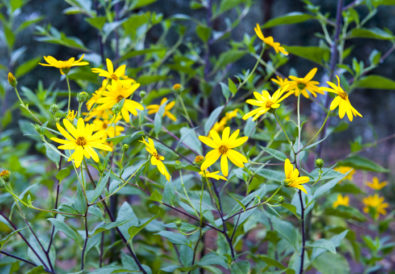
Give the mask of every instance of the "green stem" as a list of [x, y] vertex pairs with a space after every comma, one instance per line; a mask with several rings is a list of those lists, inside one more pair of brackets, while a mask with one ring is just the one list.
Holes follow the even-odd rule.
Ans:
[[38, 118], [28, 107], [23, 101], [20, 96], [20, 95], [16, 86], [15, 85], [14, 89], [19, 101], [20, 101], [21, 107], [25, 109], [34, 119], [37, 122], [41, 125], [42, 125], [41, 121]]
[[279, 119], [276, 113], [275, 112], [273, 113], [276, 121], [279, 125], [287, 139], [290, 145], [291, 149], [294, 154], [296, 154], [293, 147], [292, 143], [287, 133], [286, 132], [286, 131]]
[[66, 74], [66, 80], [68, 88], [68, 113], [70, 110], [71, 94], [71, 90], [68, 76]]
[[330, 115], [330, 110], [329, 112], [328, 110], [327, 115], [323, 123], [320, 128], [316, 133], [308, 142], [306, 145], [306, 146], [312, 143], [318, 136], [324, 128], [328, 119]]
[[192, 128], [194, 127], [191, 119], [188, 113], [185, 105], [182, 96], [178, 95], [178, 97], [180, 101], [182, 107], [185, 114], [185, 117]]

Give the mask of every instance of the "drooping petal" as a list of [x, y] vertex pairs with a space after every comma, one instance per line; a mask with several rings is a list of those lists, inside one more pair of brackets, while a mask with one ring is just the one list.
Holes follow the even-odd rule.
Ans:
[[205, 170], [216, 162], [221, 155], [217, 149], [215, 149], [210, 151], [206, 154], [204, 162], [202, 164], [201, 169], [204, 170]]
[[221, 158], [221, 172], [222, 172], [224, 176], [228, 176], [228, 160], [226, 155], [222, 155]]
[[245, 156], [238, 152], [232, 149], [230, 149], [229, 151], [228, 149], [227, 155], [230, 161], [237, 166], [241, 168], [244, 167], [244, 163], [247, 163], [248, 161], [248, 160]]

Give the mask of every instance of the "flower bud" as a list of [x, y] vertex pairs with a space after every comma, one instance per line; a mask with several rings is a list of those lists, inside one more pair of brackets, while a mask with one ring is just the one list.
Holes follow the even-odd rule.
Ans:
[[78, 102], [81, 103], [87, 101], [88, 97], [89, 97], [88, 93], [83, 91], [83, 92], [78, 93], [77, 98]]
[[112, 109], [113, 113], [117, 114], [121, 112], [123, 106], [124, 100], [123, 98], [122, 100], [113, 106]]
[[144, 98], [146, 95], [146, 91], [140, 91], [139, 96], [141, 97], [139, 98]]
[[122, 149], [125, 153], [129, 148], [129, 145], [127, 144], [123, 144]]
[[2, 170], [0, 173], [0, 178], [1, 178], [6, 182], [8, 182], [9, 181], [10, 173], [8, 170]]
[[14, 75], [10, 72], [8, 74], [8, 81], [11, 86], [15, 88], [17, 84], [17, 81]]
[[198, 164], [202, 163], [204, 159], [204, 156], [200, 155], [197, 155], [194, 160], [195, 163]]
[[52, 104], [50, 107], [49, 111], [53, 114], [54, 114], [59, 110], [59, 106], [56, 104]]
[[324, 166], [324, 162], [323, 159], [319, 158], [315, 160], [315, 163], [316, 167], [321, 168]]
[[172, 89], [176, 91], [177, 91], [181, 90], [182, 86], [180, 83], [177, 83], [173, 85]]

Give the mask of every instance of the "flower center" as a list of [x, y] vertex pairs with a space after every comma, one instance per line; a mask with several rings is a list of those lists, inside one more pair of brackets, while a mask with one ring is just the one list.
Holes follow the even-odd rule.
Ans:
[[157, 152], [153, 152], [152, 156], [156, 158], [158, 160], [160, 160], [160, 156]]
[[299, 82], [297, 85], [298, 89], [301, 90], [305, 89], [306, 85], [307, 84]]
[[269, 108], [267, 109], [272, 108], [270, 107], [274, 104], [271, 100], [267, 100], [266, 103], [266, 108]]
[[85, 146], [87, 144], [87, 140], [83, 137], [78, 137], [76, 140], [76, 144], [80, 146]]
[[339, 91], [338, 94], [343, 100], [347, 100], [348, 96], [348, 94], [347, 93], [343, 91]]
[[107, 129], [107, 124], [105, 123], [103, 123], [102, 126], [103, 129]]
[[221, 154], [226, 154], [227, 150], [228, 152], [228, 147], [224, 145], [221, 145], [218, 149]]
[[113, 73], [111, 76], [111, 79], [116, 80], [118, 80], [119, 79], [117, 75]]
[[125, 98], [121, 95], [120, 94], [117, 98], [117, 102], [119, 102], [123, 99]]

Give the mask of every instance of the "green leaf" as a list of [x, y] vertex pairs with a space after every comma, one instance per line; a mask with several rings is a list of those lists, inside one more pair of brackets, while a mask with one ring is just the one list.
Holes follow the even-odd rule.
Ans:
[[52, 218], [47, 219], [54, 225], [57, 231], [60, 231], [64, 233], [65, 235], [74, 240], [78, 243], [82, 243], [82, 239], [75, 228], [69, 225], [65, 222], [58, 219]]
[[282, 152], [281, 151], [266, 147], [260, 146], [260, 148], [275, 158], [283, 162], [285, 162], [285, 161], [288, 157]]
[[190, 147], [201, 155], [202, 153], [202, 148], [201, 143], [198, 138], [194, 129], [186, 128], [188, 127], [182, 127], [180, 131], [181, 137], [179, 143], [179, 144], [184, 143]]
[[373, 3], [374, 7], [377, 7], [381, 5], [395, 5], [395, 0], [372, 0], [372, 5]]
[[286, 267], [281, 264], [281, 263], [274, 259], [268, 256], [264, 255], [259, 255], [258, 258], [263, 261], [269, 266], [273, 266], [281, 270], [286, 269]]
[[270, 169], [263, 168], [258, 171], [258, 174], [269, 180], [277, 181], [278, 182], [282, 182], [285, 178], [284, 172], [279, 171]]
[[230, 91], [234, 96], [237, 92], [237, 87], [235, 83], [229, 78], [228, 79], [228, 86]]
[[98, 17], [85, 18], [85, 19], [90, 25], [94, 27], [100, 31], [101, 31], [103, 27], [106, 22], [106, 17], [104, 16], [96, 16]]
[[132, 241], [135, 236], [143, 229], [152, 221], [158, 216], [153, 216], [142, 224], [138, 226], [131, 226], [128, 230], [129, 236], [129, 240], [127, 241]]
[[280, 219], [274, 216], [270, 216], [271, 222], [272, 220], [274, 230], [276, 231], [286, 240], [296, 249], [298, 245], [298, 236], [297, 229], [290, 223], [286, 221]]
[[352, 219], [357, 221], [362, 222], [366, 221], [366, 217], [357, 209], [350, 207], [343, 206], [339, 206], [335, 209], [333, 208], [329, 208], [325, 209], [324, 214], [324, 215], [342, 217], [340, 218], [348, 219]]
[[13, 30], [6, 24], [1, 24], [3, 25], [3, 29], [7, 44], [8, 48], [11, 49], [13, 48], [15, 41], [15, 35]]
[[211, 28], [208, 27], [204, 25], [200, 24], [198, 26], [197, 24], [196, 30], [195, 30], [199, 38], [205, 43], [208, 41], [211, 35]]
[[327, 252], [322, 254], [318, 257], [312, 262], [313, 266], [320, 272], [323, 274], [345, 274], [350, 273], [350, 269], [347, 260], [341, 255]]
[[219, 13], [220, 14], [235, 7], [240, 4], [244, 2], [246, 0], [222, 0], [220, 4]]
[[325, 239], [319, 239], [315, 241], [311, 243], [312, 242], [305, 244], [308, 246], [312, 247], [316, 247], [324, 249], [332, 253], [336, 253], [336, 249], [334, 244], [330, 241]]
[[174, 244], [187, 244], [188, 242], [188, 241], [187, 237], [182, 234], [177, 233], [170, 231], [160, 231], [160, 232], [156, 234], [166, 238], [171, 242]]
[[394, 40], [395, 38], [393, 35], [383, 30], [378, 28], [374, 28], [370, 29], [361, 28], [359, 29], [353, 29], [351, 33], [351, 38], [366, 38], [370, 39], [389, 40]]
[[110, 176], [111, 172], [112, 171], [108, 171], [106, 175], [100, 179], [96, 186], [95, 190], [93, 191], [92, 196], [90, 199], [90, 203], [94, 203], [96, 200], [102, 193], [106, 186]]
[[118, 221], [107, 223], [102, 223], [95, 227], [92, 234], [90, 236], [94, 237], [93, 236], [104, 231], [108, 231], [112, 229], [122, 225], [128, 222], [128, 220], [121, 220], [123, 221]]
[[56, 178], [60, 181], [61, 181], [70, 175], [72, 166], [68, 166], [68, 167], [62, 169], [57, 173]]
[[346, 193], [351, 194], [361, 194], [365, 192], [361, 189], [361, 187], [347, 181], [345, 181], [340, 184], [337, 184], [333, 189], [334, 192], [342, 193], [342, 194]]
[[31, 25], [36, 23], [42, 20], [45, 17], [41, 17], [42, 16], [29, 20], [24, 21], [17, 29], [16, 32], [17, 33], [23, 30]]
[[338, 162], [339, 167], [340, 166], [347, 166], [352, 167], [357, 170], [363, 170], [381, 173], [382, 172], [389, 172], [389, 170], [366, 158], [359, 156], [352, 156], [350, 157], [349, 157], [344, 160]]
[[162, 119], [164, 115], [165, 109], [166, 106], [168, 101], [161, 105], [158, 111], [155, 115], [154, 122], [154, 132], [157, 134], [161, 131], [162, 127]]
[[253, 121], [251, 116], [247, 121], [243, 130], [245, 136], [250, 137], [254, 135], [256, 131], [256, 122]]
[[298, 12], [292, 12], [285, 15], [277, 17], [266, 22], [263, 26], [263, 28], [269, 28], [280, 25], [290, 24], [294, 24], [299, 23], [315, 18], [314, 16], [309, 14]]
[[250, 273], [250, 269], [251, 267], [249, 261], [235, 261], [237, 262], [233, 262], [231, 266], [231, 274], [241, 274]]
[[216, 123], [220, 114], [221, 114], [224, 107], [225, 106], [219, 106], [211, 113], [206, 122], [204, 126], [204, 131], [206, 136], [207, 136], [209, 132], [215, 123], [215, 121]]
[[18, 121], [19, 126], [24, 136], [28, 136], [31, 138], [36, 139], [34, 140], [39, 140], [40, 136], [36, 130], [33, 124], [32, 123], [25, 120], [22, 120]]
[[292, 54], [311, 61], [318, 64], [322, 65], [327, 61], [329, 60], [330, 54], [330, 50], [326, 48], [317, 47], [309, 46], [284, 46], [284, 47], [288, 52]]
[[139, 222], [139, 221], [132, 208], [129, 203], [126, 202], [125, 201], [119, 209], [116, 221], [122, 221], [127, 220], [128, 222], [120, 226], [119, 225], [119, 229], [125, 238], [129, 237], [128, 229], [132, 226], [138, 226]]
[[341, 181], [348, 173], [344, 174], [340, 174], [333, 179], [326, 183], [319, 186], [314, 192], [313, 197], [316, 198], [317, 198], [328, 192], [334, 187], [335, 187], [337, 183]]
[[213, 265], [219, 265], [225, 268], [229, 267], [225, 261], [224, 257], [223, 257], [216, 253], [210, 252], [212, 253], [207, 254], [199, 260], [198, 265], [202, 266]]
[[157, 1], [155, 0], [134, 0], [134, 4], [133, 7], [132, 5], [133, 9], [137, 9], [148, 5], [153, 3]]
[[36, 67], [38, 63], [41, 59], [41, 57], [35, 57], [18, 66], [16, 69], [15, 74], [16, 78], [19, 78], [29, 72]]
[[241, 58], [247, 53], [246, 51], [238, 50], [230, 50], [221, 54], [216, 62], [214, 67], [213, 69], [213, 73], [223, 68], [229, 64], [233, 63], [240, 59]]
[[388, 90], [395, 90], [395, 82], [391, 79], [378, 75], [370, 75], [365, 77], [364, 77], [358, 81], [355, 85], [358, 88], [379, 89]]
[[51, 144], [45, 143], [44, 145], [46, 149], [46, 154], [49, 159], [56, 164], [57, 168], [58, 168], [59, 165], [60, 155], [57, 149]]

